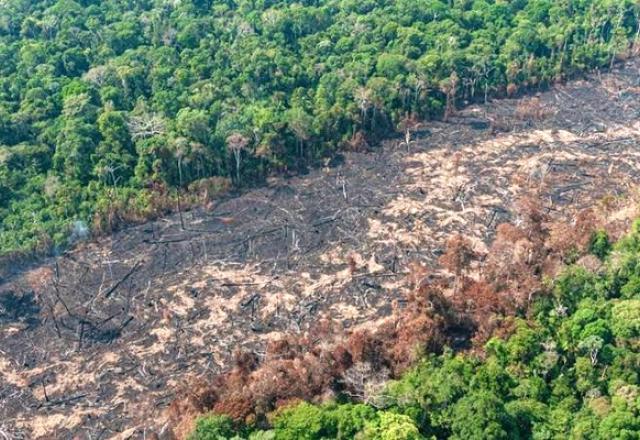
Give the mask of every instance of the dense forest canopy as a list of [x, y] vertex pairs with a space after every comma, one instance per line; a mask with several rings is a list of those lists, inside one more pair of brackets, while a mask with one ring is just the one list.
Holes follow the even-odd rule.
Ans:
[[579, 264], [570, 266], [555, 279], [548, 281], [548, 294], [540, 296], [530, 307], [528, 319], [515, 318], [510, 336], [490, 338], [481, 356], [447, 351], [440, 355], [428, 354], [398, 380], [389, 382], [385, 389], [370, 394], [365, 403], [355, 403], [343, 398], [320, 405], [300, 403], [283, 407], [271, 414], [267, 429], [254, 423], [236, 424], [226, 415], [211, 415], [201, 418], [190, 440], [247, 439], [312, 440], [331, 439], [408, 440], [431, 439], [553, 439], [628, 440], [639, 439], [640, 424], [640, 221], [636, 221], [630, 234], [611, 247], [605, 233], [594, 234], [589, 250], [603, 261], [590, 270]]
[[272, 172], [301, 169], [342, 147], [394, 131], [405, 118], [432, 118], [447, 113], [457, 103], [547, 85], [588, 68], [608, 67], [638, 39], [639, 4], [632, 0], [317, 0], [289, 1], [251, 0], [101, 1], [1, 0], [0, 5], [0, 254], [18, 251], [51, 250], [93, 230], [110, 230], [123, 222], [151, 217], [174, 203], [176, 191], [204, 199], [231, 184], [240, 186], [259, 181]]

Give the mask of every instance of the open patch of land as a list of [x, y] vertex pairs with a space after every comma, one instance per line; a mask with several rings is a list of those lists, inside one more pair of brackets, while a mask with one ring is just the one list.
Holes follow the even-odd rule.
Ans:
[[17, 438], [143, 438], [147, 430], [162, 431], [169, 403], [192, 379], [209, 377], [223, 370], [235, 349], [246, 348], [260, 355], [268, 341], [288, 332], [307, 333], [324, 317], [340, 323], [346, 332], [362, 326], [372, 326], [389, 315], [393, 301], [402, 297], [408, 263], [415, 261], [434, 267], [449, 235], [463, 232], [481, 252], [491, 240], [498, 223], [517, 220], [513, 214], [515, 201], [531, 193], [540, 198], [553, 217], [570, 221], [579, 209], [594, 205], [613, 222], [625, 223], [637, 213], [618, 209], [640, 183], [640, 63], [635, 60], [606, 75], [594, 76], [530, 97], [468, 107], [449, 122], [427, 122], [408, 147], [392, 139], [370, 153], [349, 153], [304, 177], [271, 180], [268, 185], [212, 206], [131, 228], [77, 249], [6, 280], [0, 287], [0, 430]]

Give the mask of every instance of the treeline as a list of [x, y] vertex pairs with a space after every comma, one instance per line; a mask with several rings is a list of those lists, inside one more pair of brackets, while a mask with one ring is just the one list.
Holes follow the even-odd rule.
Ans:
[[[483, 350], [457, 354], [448, 349], [439, 355], [428, 354], [400, 378], [382, 387], [375, 387], [376, 377], [368, 373], [359, 384], [363, 392], [354, 403], [352, 393], [337, 395], [332, 402], [316, 405], [293, 402], [268, 415], [267, 420], [236, 422], [224, 415], [211, 415], [200, 419], [190, 438], [194, 440], [229, 439], [374, 439], [378, 440], [441, 439], [637, 439], [640, 432], [640, 221], [636, 221], [630, 233], [612, 247], [604, 232], [593, 233], [587, 245], [593, 255], [581, 258], [553, 280], [544, 281], [544, 292], [527, 307], [527, 316], [510, 320], [506, 336], [495, 335], [486, 342]], [[565, 254], [565, 258], [574, 259], [578, 256]], [[467, 300], [477, 302], [477, 296]]]
[[297, 171], [340, 148], [359, 148], [378, 136], [387, 134], [408, 120], [441, 116], [451, 111], [457, 103], [547, 85], [587, 69], [606, 67], [638, 46], [639, 5], [634, 0], [522, 0], [510, 1], [370, 0], [236, 1], [186, 0], [178, 1], [4, 0], [0, 9], [0, 254], [63, 246], [87, 228], [108, 231], [126, 222], [142, 220], [174, 208], [178, 189], [187, 204], [206, 199], [231, 186], [255, 183], [274, 172]]

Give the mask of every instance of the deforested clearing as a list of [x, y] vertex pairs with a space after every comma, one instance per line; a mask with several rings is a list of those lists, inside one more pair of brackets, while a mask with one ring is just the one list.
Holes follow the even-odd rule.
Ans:
[[146, 432], [167, 430], [169, 405], [196, 384], [226, 370], [235, 352], [242, 348], [263, 357], [267, 344], [286, 335], [311, 335], [329, 322], [334, 340], [317, 341], [322, 344], [338, 342], [359, 330], [383, 324], [410, 289], [410, 264], [419, 264], [454, 277], [438, 264], [450, 238], [458, 233], [468, 238], [474, 252], [484, 253], [491, 244], [499, 224], [519, 221], [516, 204], [527, 198], [538, 199], [551, 221], [570, 223], [586, 207], [610, 230], [621, 234], [637, 214], [640, 155], [637, 145], [640, 134], [640, 63], [634, 59], [608, 73], [561, 85], [535, 95], [468, 107], [445, 122], [427, 122], [413, 133], [415, 141], [408, 146], [393, 138], [370, 151], [345, 153], [341, 164], [314, 170], [305, 176], [270, 179], [266, 186], [182, 214], [182, 224], [178, 215], [143, 224], [77, 247], [34, 268], [7, 277], [0, 286], [0, 427], [25, 438], [63, 438], [100, 433], [101, 438], [121, 438], [122, 433], [140, 437]]

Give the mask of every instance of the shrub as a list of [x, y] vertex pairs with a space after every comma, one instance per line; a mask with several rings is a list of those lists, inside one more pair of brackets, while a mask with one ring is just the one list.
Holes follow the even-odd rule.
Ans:
[[599, 259], [604, 260], [609, 254], [611, 250], [611, 244], [609, 240], [607, 232], [603, 230], [598, 230], [592, 234], [589, 244], [589, 252], [598, 257]]

